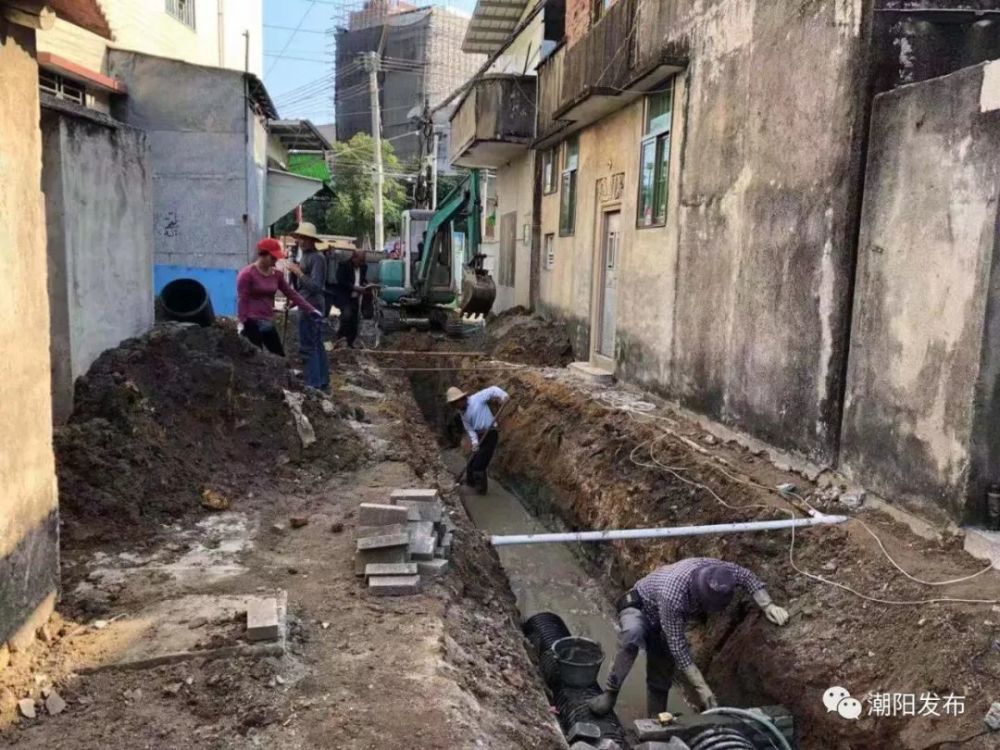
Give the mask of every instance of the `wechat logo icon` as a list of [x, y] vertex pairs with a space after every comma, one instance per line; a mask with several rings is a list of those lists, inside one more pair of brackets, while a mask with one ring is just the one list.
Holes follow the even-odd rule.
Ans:
[[859, 718], [862, 712], [862, 705], [860, 701], [851, 697], [850, 692], [845, 688], [838, 686], [833, 686], [826, 690], [823, 696], [823, 702], [828, 712], [836, 712], [843, 718], [849, 720], [855, 720]]

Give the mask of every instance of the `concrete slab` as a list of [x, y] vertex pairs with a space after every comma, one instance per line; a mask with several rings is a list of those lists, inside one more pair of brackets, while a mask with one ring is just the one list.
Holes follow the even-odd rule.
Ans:
[[[108, 658], [106, 651], [94, 658], [103, 660], [82, 664], [78, 670], [85, 673], [113, 669], [140, 669], [192, 659], [211, 659], [232, 656], [281, 656], [285, 651], [286, 633], [287, 594], [282, 590], [269, 595], [194, 595], [162, 600], [133, 616], [119, 619], [107, 626], [106, 636], [117, 646]], [[276, 640], [256, 643], [245, 641], [244, 614], [257, 602], [265, 599], [276, 601], [279, 633]]]
[[572, 725], [567, 733], [567, 740], [572, 743], [578, 740], [582, 740], [586, 741], [593, 740], [599, 740], [602, 735], [601, 727], [596, 724], [589, 722], [577, 722]]
[[393, 534], [408, 534], [408, 527], [406, 524], [392, 524], [381, 526], [360, 526], [356, 527], [356, 539]]
[[420, 575], [410, 576], [382, 576], [372, 578], [369, 583], [369, 591], [375, 596], [395, 596], [417, 594], [420, 590]]
[[279, 637], [280, 629], [277, 600], [273, 598], [265, 598], [263, 599], [253, 599], [248, 602], [246, 613], [246, 639], [253, 642], [260, 641], [273, 641]]
[[433, 536], [418, 535], [410, 539], [409, 546], [409, 551], [411, 559], [416, 560], [430, 560], [434, 558], [435, 548], [435, 540]]
[[367, 564], [395, 564], [409, 562], [408, 544], [398, 545], [399, 546], [369, 549], [358, 551], [355, 556], [355, 575], [364, 577]]
[[387, 534], [357, 539], [355, 548], [359, 551], [405, 545], [409, 544], [410, 538], [407, 533], [399, 533], [395, 534]]
[[641, 743], [635, 746], [634, 750], [690, 750], [689, 745], [678, 738], [671, 738], [669, 742], [651, 741]]
[[358, 526], [369, 526], [399, 524], [405, 524], [409, 515], [398, 506], [389, 504], [361, 503], [358, 509]]
[[1000, 568], [1000, 532], [974, 527], [965, 527], [964, 547], [965, 551], [974, 557], [991, 562], [994, 568]]
[[399, 576], [414, 575], [418, 574], [418, 565], [414, 562], [408, 562], [404, 563], [375, 563], [367, 565], [365, 569], [365, 576], [368, 578], [382, 576]]
[[574, 375], [579, 377], [591, 383], [601, 385], [610, 385], [614, 384], [615, 380], [614, 374], [592, 365], [588, 362], [573, 362], [568, 365], [569, 371]]
[[415, 538], [423, 536], [435, 537], [435, 525], [433, 522], [420, 520], [421, 521], [412, 521], [408, 522], [408, 531], [411, 541]]
[[442, 574], [448, 570], [449, 566], [449, 562], [445, 559], [436, 559], [430, 560], [420, 560], [415, 563], [418, 573], [423, 577], [432, 578]]
[[440, 501], [431, 501], [399, 500], [397, 505], [391, 507], [407, 508], [409, 513], [408, 518], [411, 520], [422, 520], [437, 523], [442, 520], [443, 509]]
[[390, 496], [390, 502], [395, 505], [400, 500], [411, 500], [429, 502], [439, 500], [439, 494], [437, 489], [416, 489], [410, 488], [408, 489], [399, 489], [393, 490]]

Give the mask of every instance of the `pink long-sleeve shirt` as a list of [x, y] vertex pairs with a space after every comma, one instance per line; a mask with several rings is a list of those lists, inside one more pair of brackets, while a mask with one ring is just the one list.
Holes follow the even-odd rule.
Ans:
[[315, 312], [315, 308], [286, 282], [282, 273], [276, 270], [269, 274], [263, 274], [255, 264], [250, 264], [240, 271], [237, 278], [237, 289], [238, 299], [237, 314], [240, 321], [244, 322], [249, 319], [264, 321], [274, 320], [274, 300], [278, 289], [296, 305], [306, 313]]

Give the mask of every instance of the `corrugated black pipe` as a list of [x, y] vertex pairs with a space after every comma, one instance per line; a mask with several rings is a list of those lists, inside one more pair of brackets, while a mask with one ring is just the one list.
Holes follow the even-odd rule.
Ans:
[[705, 730], [689, 741], [691, 750], [755, 750], [755, 744], [738, 730], [731, 728], [718, 727]]
[[560, 724], [564, 732], [568, 732], [576, 722], [587, 722], [595, 724], [601, 729], [603, 739], [611, 739], [625, 747], [625, 731], [614, 711], [600, 718], [590, 711], [588, 702], [601, 693], [601, 688], [596, 682], [585, 688], [564, 686], [559, 678], [558, 664], [551, 649], [556, 641], [571, 634], [561, 617], [551, 611], [534, 615], [523, 623], [522, 629], [531, 644], [537, 651], [542, 674], [553, 695], [558, 714]]
[[165, 316], [169, 319], [174, 321], [195, 323], [204, 327], [211, 326], [215, 319], [214, 310], [209, 294], [203, 285], [195, 279], [183, 278], [174, 280], [166, 284], [161, 291], [160, 296]]

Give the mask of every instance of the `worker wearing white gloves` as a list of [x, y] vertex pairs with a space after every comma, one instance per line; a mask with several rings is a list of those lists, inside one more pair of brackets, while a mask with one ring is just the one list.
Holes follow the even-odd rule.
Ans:
[[685, 631], [689, 622], [722, 610], [731, 602], [737, 586], [750, 593], [769, 621], [780, 626], [786, 623], [789, 616], [786, 610], [774, 604], [765, 588], [765, 584], [750, 571], [738, 565], [709, 558], [690, 558], [658, 569], [642, 579], [617, 604], [619, 615], [619, 649], [611, 669], [604, 692], [591, 701], [590, 708], [595, 714], [604, 715], [613, 710], [620, 689], [642, 647], [647, 651], [647, 714], [653, 717], [666, 710], [667, 699], [675, 668], [680, 670], [697, 695], [705, 709], [717, 707], [717, 700], [694, 661]]

